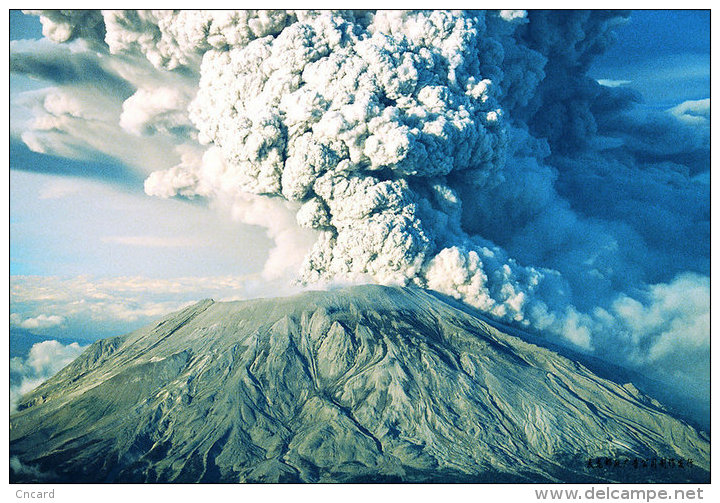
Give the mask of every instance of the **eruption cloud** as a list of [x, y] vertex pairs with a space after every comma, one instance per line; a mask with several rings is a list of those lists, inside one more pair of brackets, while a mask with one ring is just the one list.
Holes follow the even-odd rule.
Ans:
[[641, 98], [629, 88], [604, 86], [586, 75], [594, 57], [608, 46], [628, 13], [589, 11], [410, 12], [114, 11], [71, 13], [41, 13], [45, 36], [60, 43], [82, 38], [91, 49], [124, 58], [142, 54], [158, 71], [196, 78], [197, 91], [193, 98], [185, 90], [139, 89], [122, 103], [121, 128], [136, 135], [166, 134], [189, 138], [179, 165], [151, 173], [144, 184], [148, 195], [202, 197], [231, 211], [240, 221], [265, 226], [277, 245], [264, 269], [269, 277], [293, 271], [300, 282], [355, 281], [413, 284], [455, 297], [503, 321], [546, 333], [565, 343], [630, 367], [666, 370], [706, 393], [709, 365], [709, 100], [685, 103], [664, 112], [636, 108]]

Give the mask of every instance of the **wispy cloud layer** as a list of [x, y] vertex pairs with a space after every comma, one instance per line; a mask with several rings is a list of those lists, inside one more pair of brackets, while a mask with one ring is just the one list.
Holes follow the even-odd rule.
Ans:
[[104, 277], [95, 278], [87, 276], [71, 277], [12, 276], [10, 284], [12, 323], [22, 328], [59, 328], [62, 324], [63, 333], [80, 336], [84, 339], [95, 339], [112, 334], [116, 335], [151, 322], [169, 313], [194, 303], [203, 298], [212, 298], [216, 300], [237, 300], [262, 296], [288, 295], [300, 291], [300, 287], [293, 287], [282, 281], [269, 281], [257, 274], [243, 276], [222, 276], [163, 279], [142, 277]]
[[62, 316], [41, 314], [37, 316], [23, 319], [18, 313], [10, 313], [10, 322], [11, 326], [17, 326], [21, 328], [28, 329], [41, 330], [53, 327], [56, 327], [63, 324], [65, 320]]

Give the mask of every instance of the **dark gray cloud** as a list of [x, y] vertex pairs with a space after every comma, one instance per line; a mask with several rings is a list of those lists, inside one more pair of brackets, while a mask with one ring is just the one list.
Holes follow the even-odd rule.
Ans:
[[135, 92], [135, 87], [125, 79], [121, 77], [113, 70], [106, 67], [96, 53], [89, 51], [72, 51], [66, 46], [45, 44], [41, 42], [11, 41], [10, 71], [16, 74], [23, 75], [59, 85], [81, 85], [85, 87], [95, 87], [105, 92], [113, 93], [124, 100]]
[[101, 47], [105, 45], [104, 41], [106, 32], [102, 12], [98, 10], [86, 9], [88, 10], [29, 10], [24, 13], [39, 15], [43, 28], [43, 35], [57, 43], [70, 42], [79, 38], [89, 41], [94, 45]]
[[9, 146], [10, 168], [17, 170], [94, 179], [121, 186], [127, 190], [141, 191], [142, 183], [145, 177], [141, 172], [95, 151], [92, 152], [93, 162], [89, 163], [85, 160], [80, 160], [34, 152], [28, 148], [26, 144], [19, 139], [11, 137]]

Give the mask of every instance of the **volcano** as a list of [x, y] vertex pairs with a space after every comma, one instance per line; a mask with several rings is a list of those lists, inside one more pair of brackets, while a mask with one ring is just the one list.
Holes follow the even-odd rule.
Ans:
[[322, 292], [307, 292], [294, 297], [232, 302], [202, 301], [138, 331], [94, 343], [70, 365], [22, 399], [10, 421], [11, 482], [130, 482], [670, 482], [709, 481], [709, 435], [679, 418], [631, 384], [593, 370], [581, 355], [569, 356], [538, 338], [523, 337], [492, 326], [482, 315], [438, 295], [418, 288], [367, 285]]

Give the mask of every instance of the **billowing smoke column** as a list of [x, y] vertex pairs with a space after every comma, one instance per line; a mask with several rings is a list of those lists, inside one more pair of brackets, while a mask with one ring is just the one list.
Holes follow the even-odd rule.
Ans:
[[180, 128], [207, 146], [203, 154], [190, 148], [179, 165], [152, 173], [144, 185], [148, 195], [202, 197], [227, 205], [244, 222], [266, 226], [278, 245], [265, 272], [293, 267], [300, 282], [339, 280], [412, 283], [457, 297], [501, 320], [531, 327], [626, 364], [666, 366], [678, 351], [689, 359], [685, 374], [694, 383], [705, 381], [709, 323], [709, 191], [703, 179], [709, 168], [709, 101], [685, 104], [668, 112], [638, 116], [631, 107], [639, 98], [628, 89], [604, 87], [585, 75], [593, 58], [613, 40], [613, 30], [628, 14], [589, 11], [411, 12], [140, 11], [71, 12], [42, 13], [45, 36], [60, 42], [82, 38], [92, 46], [113, 54], [143, 54], [155, 68], [180, 75], [196, 75], [200, 86], [193, 100], [183, 91], [139, 90], [123, 104], [123, 129], [137, 133]]
[[461, 184], [483, 192], [500, 181], [507, 151], [507, 131], [498, 99], [503, 49], [488, 31], [510, 32], [518, 16], [470, 15], [437, 11], [411, 13], [383, 12], [372, 15], [349, 13], [301, 13], [257, 22], [257, 39], [248, 34], [221, 48], [204, 52], [198, 95], [190, 106], [190, 117], [200, 132], [200, 140], [220, 150], [224, 167], [208, 162], [191, 171], [177, 169], [152, 175], [146, 186], [149, 193], [216, 196], [229, 191], [283, 198], [298, 203], [297, 224], [318, 231], [317, 241], [302, 265], [300, 280], [310, 282], [340, 278], [399, 283], [413, 282], [458, 296], [501, 317], [524, 322], [525, 296], [534, 289], [542, 274], [518, 267], [487, 243], [469, 238], [461, 228], [462, 202], [454, 186]]

